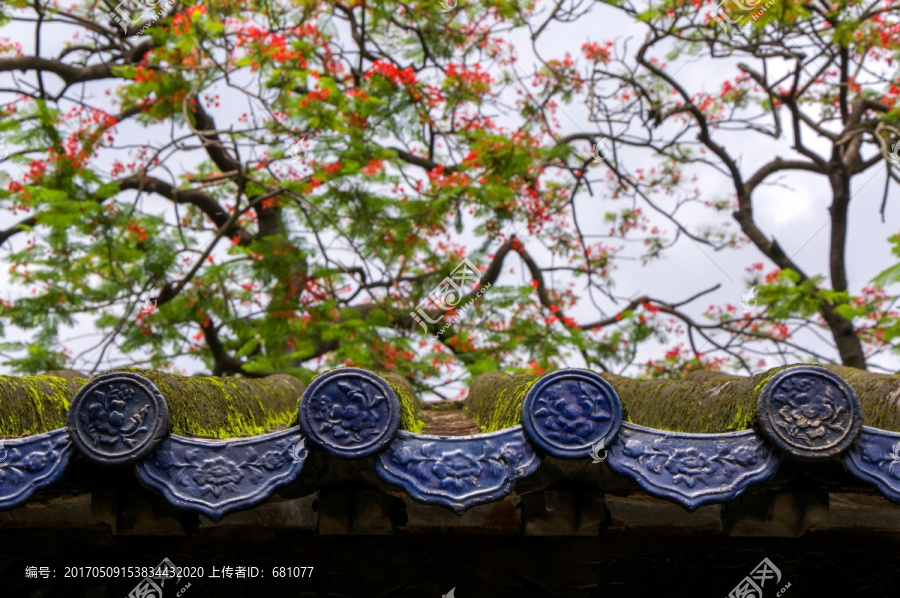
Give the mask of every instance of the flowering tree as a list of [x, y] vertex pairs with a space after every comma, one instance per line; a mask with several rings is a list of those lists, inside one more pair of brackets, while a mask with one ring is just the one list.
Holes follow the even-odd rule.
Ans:
[[[440, 396], [451, 379], [501, 368], [545, 372], [570, 358], [603, 370], [633, 367], [646, 343], [667, 343], [668, 354], [638, 367], [654, 375], [676, 375], [697, 367], [762, 368], [748, 353], [789, 360], [834, 356], [791, 339], [799, 328], [827, 330], [840, 362], [864, 368], [867, 351], [884, 351], [898, 327], [890, 295], [876, 285], [854, 295], [847, 286], [843, 248], [853, 177], [879, 166], [896, 179], [884, 146], [897, 130], [896, 87], [878, 93], [878, 72], [898, 49], [896, 13], [853, 2], [819, 9], [784, 4], [778, 14], [770, 7], [747, 39], [724, 35], [708, 9], [668, 2], [642, 8], [616, 2], [592, 7], [638, 18], [648, 37], [635, 51], [601, 38], [584, 43], [581, 57], [543, 58], [538, 43], [577, 19], [582, 5], [537, 7], [509, 0], [463, 3], [334, 2], [234, 0], [196, 4], [174, 2], [54, 2], [15, 0], [0, 5], [0, 26], [34, 32], [28, 41], [0, 38], [0, 73], [5, 73], [0, 128], [8, 153], [0, 199], [6, 214], [0, 237], [15, 289], [0, 307], [0, 323], [27, 333], [4, 344], [7, 365], [20, 371], [135, 364], [166, 368], [193, 358], [216, 375], [301, 374], [342, 364], [398, 371]], [[728, 306], [712, 309], [702, 321], [686, 309], [710, 290], [680, 290], [677, 297], [618, 297], [613, 286], [618, 266], [632, 259], [623, 248], [639, 241], [645, 263], [683, 240], [719, 248], [753, 243], [770, 265], [750, 265], [765, 312], [741, 315]], [[830, 282], [797, 266], [754, 222], [753, 192], [770, 177], [794, 170], [816, 173], [828, 180], [834, 193]], [[652, 51], [705, 47], [705, 61], [744, 55], [758, 65], [742, 65], [717, 94], [690, 93]], [[797, 155], [745, 173], [715, 136], [725, 123], [772, 141], [788, 136]], [[695, 201], [738, 222], [742, 233], [696, 230], [670, 206]], [[711, 168], [733, 179], [736, 198], [709, 198], [690, 181], [696, 168]], [[580, 217], [576, 201], [599, 184], [611, 188], [602, 224]], [[814, 39], [828, 66], [810, 74], [788, 41]], [[98, 336], [76, 353], [66, 346], [65, 328], [88, 319]], [[577, 133], [566, 133], [559, 122], [565, 108], [587, 104], [593, 118]], [[509, 36], [530, 33], [538, 66], [527, 73]], [[623, 149], [653, 150], [654, 166], [634, 169]], [[830, 155], [808, 148], [804, 134], [833, 143]], [[767, 60], [789, 65], [784, 78], [773, 81]], [[667, 208], [655, 200], [661, 193], [674, 198]]]
[[[736, 317], [735, 306], [709, 308], [712, 323], [700, 323], [666, 309], [687, 328], [693, 349], [685, 352], [690, 360], [697, 357], [696, 339], [749, 370], [756, 365], [747, 361], [748, 355], [777, 356], [787, 360], [816, 359], [866, 369], [868, 358], [890, 348], [899, 331], [895, 298], [883, 286], [900, 280], [900, 268], [893, 267], [854, 293], [848, 282], [848, 223], [855, 193], [876, 175], [885, 181], [880, 213], [884, 222], [891, 184], [900, 182], [900, 83], [895, 62], [900, 48], [900, 10], [890, 2], [803, 3], [792, 1], [735, 0], [712, 7], [668, 1], [648, 7], [623, 2], [619, 10], [647, 24], [647, 37], [629, 56], [616, 57], [612, 43], [585, 45], [585, 54], [592, 64], [590, 78], [592, 113], [608, 122], [623, 121], [633, 125], [623, 134], [613, 133], [611, 147], [631, 146], [651, 149], [659, 159], [651, 168], [632, 168], [625, 160], [609, 159], [609, 184], [615, 196], [627, 197], [669, 220], [677, 233], [716, 250], [751, 243], [767, 261], [752, 264], [746, 269], [767, 312]], [[830, 197], [828, 267], [826, 275], [806, 270], [761, 225], [753, 202], [765, 188], [809, 173], [821, 181]], [[726, 73], [717, 91], [693, 91], [677, 77], [679, 71], [657, 58], [657, 49], [674, 39], [677, 50], [668, 57], [686, 54], [719, 63]], [[729, 234], [727, 227], [699, 231], [677, 213], [691, 202], [701, 202], [739, 225], [739, 233]], [[696, 186], [696, 173], [711, 170], [723, 176], [734, 195], [714, 198]], [[797, 343], [798, 331], [820, 333], [825, 347]], [[767, 159], [748, 167], [743, 159], [747, 147]], [[648, 235], [652, 255], [666, 245], [658, 235]], [[670, 353], [662, 371], [679, 364], [677, 353]], [[900, 248], [900, 236], [890, 238]], [[741, 143], [729, 146], [728, 137]]]

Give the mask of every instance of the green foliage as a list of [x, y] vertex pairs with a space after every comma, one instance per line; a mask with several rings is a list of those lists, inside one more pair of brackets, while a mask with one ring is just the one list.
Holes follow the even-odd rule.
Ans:
[[[711, 153], [677, 139], [656, 146], [647, 155], [658, 163], [627, 172], [624, 152], [600, 166], [585, 153], [586, 138], [567, 140], [554, 121], [561, 105], [581, 103], [587, 95], [583, 64], [568, 56], [542, 58], [526, 79], [503, 35], [530, 22], [532, 2], [463, 3], [447, 14], [436, 1], [407, 4], [377, 0], [347, 7], [304, 1], [282, 3], [242, 0], [186, 5], [150, 24], [138, 40], [96, 32], [109, 25], [105, 5], [81, 2], [72, 11], [86, 27], [44, 82], [69, 77], [61, 95], [33, 93], [0, 105], [0, 132], [13, 150], [0, 184], [0, 207], [20, 219], [4, 248], [15, 293], [0, 302], [5, 365], [21, 373], [108, 360], [113, 352], [151, 369], [169, 369], [187, 362], [216, 375], [257, 376], [286, 371], [305, 379], [323, 369], [345, 365], [396, 372], [422, 391], [503, 371], [534, 376], [578, 359], [595, 368], [632, 368], [648, 347], [671, 345], [680, 334], [677, 309], [659, 299], [634, 302], [615, 295], [619, 264], [661, 260], [676, 240], [685, 238], [720, 251], [742, 244], [743, 235], [717, 221], [690, 227], [675, 226], [680, 208], [701, 203], [720, 219], [736, 210], [732, 192], [701, 192], [684, 165], [710, 163]], [[830, 290], [825, 279], [785, 269], [757, 285], [766, 318], [738, 318], [732, 309], [710, 314], [715, 324], [735, 338], [747, 333], [781, 341], [788, 327], [834, 311], [881, 343], [899, 335], [900, 327], [881, 299]], [[689, 122], [691, 116], [657, 72], [627, 67], [628, 85], [607, 99], [624, 107], [623, 119], [656, 127], [662, 114]], [[632, 17], [682, 39], [687, 49], [720, 48], [726, 39], [694, 4], [667, 0], [643, 7]], [[717, 128], [751, 108], [773, 107], [783, 100], [755, 91], [748, 76], [696, 98]], [[473, 304], [438, 336], [453, 314], [426, 302], [464, 257], [494, 277], [485, 294], [467, 285], [459, 302]], [[880, 49], [874, 25], [855, 1], [827, 7], [833, 27], [822, 33], [823, 43]], [[800, 25], [825, 17], [791, 0], [773, 4], [755, 24], [759, 41], [771, 30], [797, 36]], [[697, 347], [674, 351], [647, 370], [649, 376], [677, 376], [714, 363]], [[87, 322], [97, 333], [86, 353], [76, 356], [63, 347], [73, 327]], [[16, 0], [0, 6], [0, 26], [14, 13], [32, 11], [32, 3]], [[586, 223], [579, 194], [597, 189], [605, 176], [609, 191], [596, 194]], [[595, 326], [573, 316], [609, 297]], [[412, 315], [420, 304], [441, 321], [422, 329]], [[834, 111], [836, 91], [800, 99]], [[348, 35], [347, 15], [365, 16], [361, 40]], [[606, 79], [616, 74], [611, 56], [592, 49]], [[664, 230], [649, 221], [649, 201], [673, 226]], [[882, 286], [900, 282], [900, 268], [892, 267], [875, 279]], [[311, 149], [301, 164], [295, 145], [303, 138]], [[629, 4], [613, 0], [602, 5], [632, 11]], [[561, 270], [571, 275], [572, 286], [555, 278]], [[0, 61], [18, 50], [2, 45]], [[681, 46], [671, 49], [670, 59], [684, 57]]]

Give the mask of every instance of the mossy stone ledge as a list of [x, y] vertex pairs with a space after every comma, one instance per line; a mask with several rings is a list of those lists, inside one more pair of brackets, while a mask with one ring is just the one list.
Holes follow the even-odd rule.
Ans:
[[[755, 427], [757, 422], [757, 400], [765, 384], [777, 373], [792, 366], [781, 366], [750, 377], [739, 376], [713, 371], [696, 372], [681, 380], [662, 380], [632, 379], [607, 373], [599, 374], [613, 387], [620, 398], [629, 422], [657, 429], [690, 433], [717, 433], [747, 430]], [[466, 412], [481, 428], [482, 432], [490, 432], [521, 424], [521, 408], [525, 395], [541, 377], [526, 375], [511, 376], [491, 371], [475, 378], [465, 403]], [[821, 365], [848, 383], [859, 397], [864, 425], [891, 431], [900, 431], [900, 376], [879, 374], [842, 366]]]
[[409, 380], [394, 372], [382, 373], [380, 375], [394, 391], [398, 398], [401, 407], [400, 420], [400, 429], [411, 432], [420, 433], [424, 427], [425, 423], [420, 415], [425, 407], [424, 402], [416, 395], [414, 387]]
[[63, 377], [51, 374], [18, 377], [12, 376], [0, 376], [0, 436], [13, 436], [34, 435], [65, 427], [69, 402], [86, 382], [87, 378]]
[[[715, 372], [693, 375], [683, 380], [636, 380], [605, 373], [601, 375], [614, 387], [629, 415], [628, 421], [644, 426], [665, 430], [694, 433], [715, 433], [746, 430], [755, 427], [757, 420], [757, 400], [763, 387], [775, 374], [792, 366], [781, 366], [750, 377], [734, 376]], [[879, 374], [842, 366], [826, 365], [822, 367], [837, 375], [851, 386], [859, 398], [864, 425], [900, 432], [900, 376]]]
[[228, 438], [257, 435], [272, 430], [287, 427], [296, 411], [296, 405], [307, 385], [291, 375], [279, 374], [258, 378], [225, 378], [206, 376], [194, 376], [184, 377], [156, 371], [133, 368], [124, 368], [112, 371], [127, 371], [143, 376], [155, 384], [164, 396], [168, 407], [171, 432], [178, 435], [214, 438]]
[[528, 374], [510, 375], [497, 372], [488, 372], [474, 378], [465, 402], [465, 411], [480, 428], [483, 433], [493, 432], [521, 424], [521, 410], [525, 397], [532, 386], [542, 377]]
[[[227, 438], [256, 435], [271, 430], [286, 427], [295, 413], [297, 403], [305, 388], [303, 382], [289, 375], [274, 375], [256, 379], [223, 378], [204, 376], [184, 377], [157, 371], [134, 368], [123, 368], [104, 373], [131, 372], [150, 380], [162, 393], [168, 406], [171, 432], [178, 435], [214, 438]], [[51, 375], [15, 377], [0, 376], [0, 436], [34, 435], [65, 427], [69, 402], [90, 379], [67, 376]]]
[[[301, 380], [285, 374], [253, 379], [194, 376], [186, 377], [150, 370], [126, 368], [117, 370], [131, 372], [147, 378], [159, 388], [168, 403], [171, 433], [187, 436], [229, 438], [253, 435], [295, 424], [298, 405], [306, 386]], [[758, 395], [767, 381], [787, 365], [748, 378], [716, 372], [697, 372], [682, 380], [635, 380], [606, 373], [601, 374], [616, 390], [628, 415], [627, 421], [656, 429], [695, 433], [715, 433], [745, 430], [755, 427]], [[0, 376], [0, 436], [12, 437], [38, 434], [65, 427], [69, 402], [90, 379], [76, 372], [62, 371], [33, 376]], [[514, 375], [492, 372], [475, 377], [462, 408], [485, 434], [521, 424], [521, 409], [525, 396], [541, 376], [524, 374]], [[859, 397], [864, 425], [900, 433], [900, 376], [867, 372], [843, 366], [823, 366], [847, 382]], [[401, 406], [401, 430], [422, 432], [422, 411], [429, 408], [418, 397], [409, 381], [396, 373], [377, 372], [395, 391]]]

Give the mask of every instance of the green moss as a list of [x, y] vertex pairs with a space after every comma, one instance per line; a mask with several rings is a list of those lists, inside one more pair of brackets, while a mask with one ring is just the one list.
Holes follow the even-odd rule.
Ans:
[[39, 434], [66, 426], [66, 420], [69, 401], [86, 382], [86, 379], [64, 378], [48, 375], [19, 377], [0, 376], [0, 435], [15, 436]]
[[635, 380], [610, 374], [601, 374], [617, 392], [628, 415], [627, 421], [644, 426], [667, 430], [698, 433], [734, 431], [747, 429], [753, 426], [756, 416], [756, 404], [758, 393], [755, 389], [759, 382], [756, 377], [752, 378], [710, 376], [692, 380]]
[[[305, 386], [300, 380], [283, 374], [256, 379], [175, 376], [159, 372], [128, 368], [120, 371], [130, 371], [150, 379], [166, 397], [172, 432], [181, 435], [224, 438], [259, 434], [272, 429], [296, 424], [297, 406]], [[616, 390], [622, 400], [626, 421], [660, 429], [699, 433], [737, 431], [755, 426], [757, 398], [764, 385], [784, 366], [750, 377], [707, 375], [681, 380], [638, 380], [603, 374]], [[416, 395], [410, 382], [395, 373], [380, 373], [397, 394], [401, 407], [401, 429], [418, 433], [423, 429], [422, 410], [428, 408], [439, 410], [463, 408], [485, 433], [519, 425], [522, 402], [527, 392], [540, 377], [529, 375], [509, 376], [495, 371], [476, 377], [465, 403], [449, 402], [426, 407]], [[65, 426], [69, 401], [88, 380], [74, 375], [43, 375], [20, 377], [0, 376], [0, 435], [11, 436], [38, 434]], [[849, 383], [859, 396], [865, 425], [900, 432], [900, 376], [886, 376], [839, 366], [825, 366]]]
[[411, 432], [419, 433], [423, 430], [425, 423], [421, 418], [421, 412], [425, 407], [424, 403], [417, 396], [411, 383], [400, 375], [395, 373], [381, 373], [380, 375], [384, 378], [394, 391], [398, 398], [401, 407], [400, 420], [400, 429]]
[[866, 371], [848, 367], [831, 365], [824, 367], [837, 374], [849, 384], [859, 396], [863, 421], [865, 425], [892, 431], [900, 431], [900, 376], [896, 375], [890, 376], [870, 373]]
[[298, 379], [285, 375], [273, 375], [258, 379], [224, 378], [202, 376], [184, 377], [153, 371], [130, 368], [113, 371], [128, 371], [141, 375], [155, 384], [166, 399], [172, 433], [182, 435], [215, 438], [228, 438], [260, 434], [270, 430], [287, 426], [295, 412], [295, 407], [305, 387]]
[[525, 374], [510, 376], [497, 372], [489, 372], [478, 376], [473, 380], [469, 393], [465, 401], [465, 410], [471, 419], [478, 424], [482, 432], [488, 433], [521, 424], [521, 408], [528, 390], [539, 380], [540, 376]]

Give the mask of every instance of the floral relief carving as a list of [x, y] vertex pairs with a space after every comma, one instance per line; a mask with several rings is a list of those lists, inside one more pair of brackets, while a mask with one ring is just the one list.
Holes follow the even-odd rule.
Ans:
[[683, 484], [692, 489], [697, 483], [709, 486], [719, 474], [727, 479], [731, 479], [739, 468], [754, 465], [758, 460], [758, 451], [762, 441], [758, 440], [735, 446], [720, 442], [696, 446], [681, 447], [667, 441], [664, 437], [656, 438], [649, 444], [624, 432], [625, 443], [623, 451], [626, 456], [636, 459], [650, 473], [661, 475], [665, 472], [671, 477], [673, 484]]
[[759, 426], [762, 432], [781, 450], [793, 456], [805, 459], [826, 459], [845, 453], [858, 438], [861, 428], [862, 419], [858, 396], [850, 385], [834, 373], [822, 366], [790, 366], [774, 374], [765, 384], [757, 399]]
[[63, 429], [23, 439], [7, 440], [0, 441], [0, 508], [4, 509], [16, 507], [25, 502], [35, 490], [51, 483], [64, 473], [67, 462], [72, 449], [72, 445], [67, 430]]
[[336, 440], [346, 443], [361, 443], [371, 436], [379, 434], [381, 430], [379, 423], [382, 419], [381, 406], [387, 407], [387, 398], [373, 386], [362, 383], [353, 383], [346, 381], [337, 381], [335, 385], [342, 392], [335, 392], [331, 385], [313, 399], [312, 418], [321, 434], [329, 434]]
[[767, 479], [775, 473], [778, 461], [773, 453], [753, 431], [717, 434], [692, 434], [668, 432], [641, 427], [633, 424], [625, 424], [610, 449], [609, 465], [612, 469], [637, 481], [648, 493], [675, 500], [690, 510], [706, 503], [730, 499], [742, 493], [749, 484]]
[[93, 401], [87, 405], [87, 412], [82, 412], [80, 417], [85, 432], [97, 447], [98, 443], [114, 446], [120, 441], [131, 449], [135, 443], [135, 436], [149, 429], [143, 424], [151, 408], [149, 403], [142, 405], [133, 413], [129, 415], [126, 408], [132, 406], [135, 401], [135, 390], [129, 383], [109, 384], [106, 388], [99, 388], [93, 391]]
[[529, 389], [522, 406], [522, 425], [529, 439], [542, 451], [559, 458], [578, 459], [590, 456], [599, 445], [608, 446], [622, 423], [622, 407], [616, 392], [605, 379], [593, 372], [575, 369], [564, 369], [544, 376]]
[[488, 441], [459, 446], [451, 445], [438, 448], [437, 442], [426, 442], [419, 444], [404, 444], [392, 453], [391, 457], [394, 462], [414, 471], [419, 478], [426, 481], [433, 479], [442, 487], [452, 486], [460, 490], [466, 486], [477, 487], [483, 473], [496, 477], [502, 476], [509, 467], [514, 467], [521, 458], [513, 447], [498, 447]]
[[388, 449], [376, 459], [376, 472], [386, 481], [403, 486], [415, 498], [423, 502], [443, 504], [460, 513], [474, 505], [503, 497], [511, 491], [515, 479], [530, 474], [538, 467], [540, 460], [525, 439], [520, 426], [506, 431], [478, 437], [436, 438], [401, 432]]
[[251, 449], [241, 451], [231, 458], [220, 454], [213, 454], [201, 448], [190, 449], [184, 452], [183, 456], [163, 453], [156, 460], [180, 486], [190, 489], [196, 489], [200, 495], [210, 494], [218, 498], [224, 493], [234, 493], [243, 481], [257, 487], [266, 473], [280, 469], [288, 462], [286, 457], [290, 450], [290, 446], [285, 446], [279, 451], [271, 450], [262, 455]]
[[299, 405], [298, 419], [301, 428], [317, 447], [342, 458], [361, 458], [382, 451], [390, 442], [400, 423], [400, 405], [397, 396], [385, 380], [368, 371], [356, 368], [341, 368], [326, 373], [312, 381], [305, 391]]
[[604, 408], [600, 391], [581, 381], [565, 381], [549, 387], [536, 399], [535, 419], [541, 422], [546, 437], [559, 441], [564, 444], [576, 444], [583, 443], [594, 435], [595, 429], [599, 426], [606, 428], [611, 417], [609, 410]]
[[850, 424], [851, 416], [847, 399], [823, 379], [805, 375], [796, 375], [782, 381], [773, 393], [772, 402], [777, 404], [775, 424], [786, 435], [808, 446], [813, 446], [827, 442], [831, 436], [841, 437], [845, 434]]
[[165, 401], [160, 392], [150, 380], [137, 374], [128, 372], [115, 372], [96, 377], [83, 387], [72, 400], [67, 417], [67, 424], [76, 448], [84, 455], [95, 461], [106, 464], [121, 464], [134, 462], [150, 453], [168, 432], [168, 413]]
[[137, 467], [138, 477], [144, 484], [161, 492], [174, 504], [200, 511], [217, 520], [230, 511], [253, 506], [267, 499], [277, 487], [294, 480], [299, 474], [308, 454], [297, 428], [281, 432], [231, 441], [215, 441], [191, 439], [173, 436], [163, 441], [151, 456]]

